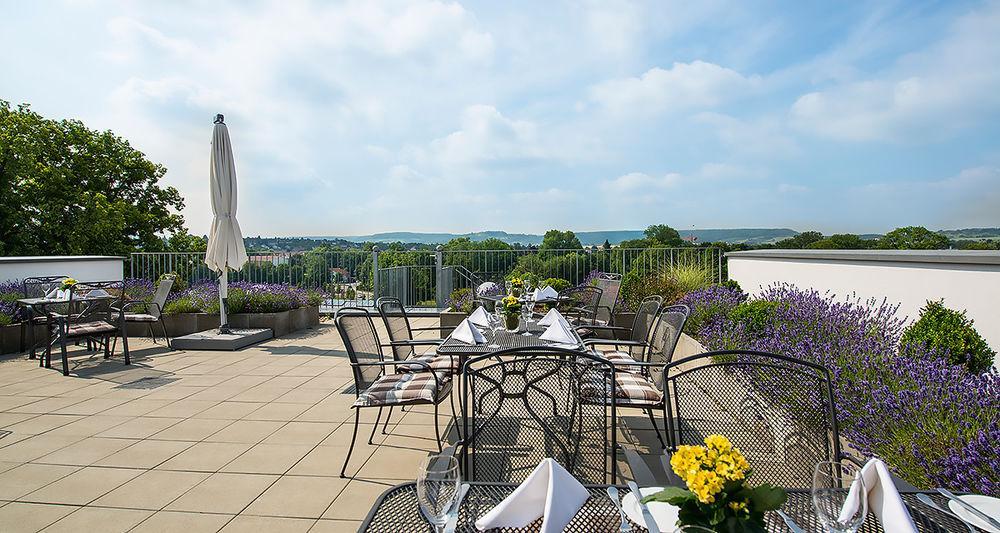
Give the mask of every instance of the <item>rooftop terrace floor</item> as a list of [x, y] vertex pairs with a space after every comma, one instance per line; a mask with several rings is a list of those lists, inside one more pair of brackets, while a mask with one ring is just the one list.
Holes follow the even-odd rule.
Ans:
[[[314, 532], [355, 531], [379, 494], [393, 485], [415, 479], [420, 459], [437, 449], [431, 408], [417, 406], [400, 415], [397, 409], [385, 435], [377, 431], [372, 446], [363, 440], [372, 428], [377, 409], [363, 409], [359, 439], [348, 469], [349, 480], [338, 477], [352, 434], [354, 392], [349, 361], [333, 324], [326, 320], [319, 327], [234, 352], [171, 351], [141, 339], [131, 339], [133, 364], [126, 367], [118, 356], [110, 361], [76, 348], [69, 378], [54, 369], [44, 369], [22, 356], [0, 359], [0, 527], [3, 531], [200, 532], [227, 531]], [[620, 440], [650, 442], [655, 438], [642, 415], [625, 418], [630, 429]], [[418, 318], [415, 325], [436, 326], [437, 318]], [[442, 407], [442, 429], [450, 423], [450, 408]]]

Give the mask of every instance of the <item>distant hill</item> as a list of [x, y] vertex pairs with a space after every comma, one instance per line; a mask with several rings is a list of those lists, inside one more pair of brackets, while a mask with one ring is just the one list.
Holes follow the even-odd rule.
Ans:
[[[482, 241], [493, 237], [509, 244], [538, 245], [542, 243], [542, 235], [532, 234], [509, 233], [502, 231], [484, 231], [480, 232], [458, 234], [448, 233], [392, 232], [363, 235], [331, 237], [309, 237], [318, 240], [327, 239], [331, 240], [340, 239], [357, 243], [366, 242], [388, 243], [393, 242], [435, 244], [443, 244], [455, 238], [466, 237], [474, 241]], [[722, 241], [731, 243], [764, 244], [797, 235], [796, 231], [784, 228], [763, 229], [757, 228], [738, 228], [736, 229], [699, 229], [678, 231], [684, 238], [696, 237], [698, 242], [711, 242]], [[625, 240], [643, 238], [643, 230], [612, 230], [610, 231], [585, 231], [576, 233], [582, 244], [586, 246], [603, 244], [606, 240], [613, 244], [617, 244]]]
[[994, 239], [1000, 239], [1000, 228], [967, 228], [965, 229], [943, 230], [937, 231], [953, 240], [971, 240]]

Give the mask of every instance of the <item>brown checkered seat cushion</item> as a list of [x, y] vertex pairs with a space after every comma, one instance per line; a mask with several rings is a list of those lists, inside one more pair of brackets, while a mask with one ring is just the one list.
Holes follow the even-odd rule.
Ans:
[[[421, 373], [409, 373], [385, 375], [376, 380], [367, 390], [361, 393], [353, 405], [357, 407], [388, 405], [395, 405], [416, 402], [434, 402], [448, 392], [451, 388], [451, 381], [446, 375], [437, 373], [438, 381], [436, 382], [432, 373], [425, 372]], [[437, 388], [437, 383], [441, 384], [440, 389]]]
[[[443, 373], [447, 375], [458, 373], [460, 358], [456, 356], [431, 354], [416, 356], [409, 359], [406, 361], [420, 361], [428, 364], [433, 371]], [[426, 366], [418, 365], [407, 365], [404, 363], [397, 367], [399, 372], [427, 372]]]
[[152, 315], [148, 314], [133, 313], [125, 314], [125, 320], [129, 322], [156, 322], [160, 319]]
[[617, 370], [626, 372], [639, 373], [642, 371], [642, 367], [638, 365], [630, 365], [630, 363], [635, 363], [636, 361], [628, 352], [619, 350], [599, 350], [598, 355], [612, 362], [616, 369]]
[[[616, 405], [624, 406], [649, 407], [658, 407], [662, 404], [663, 393], [656, 388], [654, 384], [641, 375], [625, 372], [615, 372], [615, 387]], [[581, 395], [590, 401], [607, 402], [609, 393], [606, 389], [607, 379], [596, 379], [593, 383], [581, 385]]]
[[93, 321], [90, 322], [71, 324], [67, 331], [67, 336], [72, 337], [99, 335], [116, 331], [116, 327], [104, 321]]

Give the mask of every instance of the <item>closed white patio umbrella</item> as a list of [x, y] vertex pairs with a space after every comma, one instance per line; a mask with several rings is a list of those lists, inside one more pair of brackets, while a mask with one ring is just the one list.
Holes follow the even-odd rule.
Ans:
[[211, 201], [214, 216], [208, 241], [205, 262], [210, 268], [221, 273], [220, 280], [220, 333], [231, 333], [228, 323], [227, 310], [228, 282], [228, 270], [240, 270], [248, 261], [241, 230], [236, 217], [237, 207], [237, 177], [232, 148], [228, 131], [222, 114], [216, 115], [211, 150], [210, 173]]

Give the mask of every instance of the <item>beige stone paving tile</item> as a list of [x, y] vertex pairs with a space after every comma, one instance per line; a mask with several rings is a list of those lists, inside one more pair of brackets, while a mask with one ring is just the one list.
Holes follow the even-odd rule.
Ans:
[[75, 506], [41, 504], [17, 502], [12, 502], [0, 508], [0, 523], [3, 527], [4, 533], [35, 533], [60, 519], [79, 508]]
[[180, 378], [180, 384], [185, 386], [204, 387], [215, 387], [231, 378], [229, 376], [213, 375], [193, 375], [189, 376], [184, 376]]
[[243, 391], [266, 382], [269, 378], [265, 376], [253, 375], [249, 374], [234, 377], [224, 382], [220, 387], [231, 387], [242, 388]]
[[[419, 465], [432, 452], [421, 450], [380, 446], [360, 469], [356, 477], [367, 479], [415, 479], [419, 472]], [[348, 475], [353, 470], [357, 471], [358, 467], [348, 467]], [[356, 464], [352, 458], [352, 464]]]
[[67, 424], [83, 419], [83, 415], [70, 415], [43, 414], [6, 427], [5, 429], [17, 433], [22, 433], [38, 435]]
[[127, 401], [127, 399], [113, 398], [90, 398], [80, 402], [52, 411], [55, 414], [70, 414], [91, 415], [99, 413], [119, 405]]
[[256, 445], [230, 463], [224, 466], [220, 471], [229, 472], [273, 474], [283, 474], [308, 453], [314, 447], [310, 445], [284, 444], [266, 444], [262, 443]]
[[313, 378], [309, 381], [302, 385], [302, 388], [317, 389], [333, 392], [340, 392], [350, 384], [353, 384], [353, 379], [349, 372], [346, 376], [335, 376], [322, 374]]
[[269, 487], [279, 476], [266, 475], [231, 473], [215, 473], [168, 505], [166, 509], [173, 510], [235, 514], [241, 511]]
[[[311, 407], [294, 419], [300, 421], [338, 423], [343, 422], [349, 418], [353, 421], [353, 412], [344, 407], [337, 402], [326, 399]], [[364, 409], [362, 412], [362, 420], [374, 422], [378, 409]], [[374, 411], [368, 417], [366, 411]]]
[[193, 416], [193, 418], [207, 418], [233, 420], [241, 419], [265, 405], [263, 402], [252, 402], [224, 401]]
[[284, 422], [276, 421], [250, 420], [239, 420], [203, 440], [209, 442], [231, 442], [256, 444], [284, 425]]
[[269, 444], [303, 444], [314, 445], [318, 444], [329, 436], [337, 426], [334, 424], [319, 422], [298, 422], [294, 421], [288, 423], [262, 441]]
[[6, 427], [39, 415], [31, 413], [24, 413], [4, 412], [0, 414], [0, 428], [6, 428]]
[[242, 514], [306, 518], [319, 518], [347, 484], [347, 480], [336, 477], [298, 476], [285, 475], [280, 478], [253, 502]]
[[380, 480], [376, 481], [361, 479], [352, 479], [321, 517], [327, 519], [354, 520], [363, 520], [368, 514], [378, 497], [387, 490], [405, 480]]
[[206, 419], [196, 419], [190, 418], [177, 423], [153, 435], [149, 438], [160, 440], [171, 440], [200, 441], [229, 425], [234, 421], [230, 420]]
[[23, 396], [0, 396], [0, 411], [5, 411], [19, 407], [36, 401], [36, 398]]
[[272, 533], [304, 533], [309, 531], [315, 521], [311, 519], [301, 519], [249, 516], [240, 515], [236, 517], [225, 526], [221, 531], [225, 533], [254, 533], [265, 531]]
[[159, 511], [131, 530], [130, 533], [216, 533], [228, 522], [232, 519], [233, 515], [219, 514], [211, 514], [191, 512]]
[[58, 465], [28, 464], [21, 465], [0, 473], [0, 500], [15, 500], [48, 484], [79, 470], [79, 467]]
[[125, 416], [117, 416], [91, 415], [74, 422], [56, 428], [46, 433], [48, 435], [74, 435], [84, 437], [92, 436], [132, 420], [135, 417]]
[[98, 499], [92, 504], [97, 506], [159, 510], [209, 477], [211, 473], [155, 470], [149, 470]]
[[168, 470], [215, 472], [251, 448], [253, 444], [247, 443], [201, 442], [194, 445], [156, 467], [157, 469]]
[[361, 521], [348, 521], [342, 520], [320, 519], [313, 526], [308, 533], [341, 533], [354, 532], [358, 531], [361, 526]]
[[266, 420], [287, 422], [293, 420], [309, 408], [308, 404], [284, 403], [269, 403], [243, 418], [247, 420]]
[[135, 418], [101, 432], [95, 435], [100, 437], [129, 438], [143, 439], [181, 422], [183, 418], [162, 418], [146, 417], [145, 416]]
[[35, 401], [20, 406], [9, 410], [9, 412], [22, 413], [45, 414], [51, 413], [53, 409], [57, 409], [75, 404], [85, 400], [84, 399], [76, 398], [53, 397], [51, 398], [35, 398]]
[[[91, 384], [83, 380], [75, 379], [68, 377], [63, 381], [54, 383], [36, 388], [32, 392], [32, 396], [42, 396], [46, 397], [57, 396], [61, 396], [70, 397], [72, 392], [88, 387]], [[52, 372], [55, 372], [55, 361], [53, 361], [53, 367]], [[75, 399], [81, 400], [86, 398], [75, 397]]]
[[[339, 476], [349, 448], [345, 446], [317, 446], [289, 470], [287, 474], [317, 476]], [[372, 455], [378, 446], [370, 445], [360, 440], [354, 449], [345, 474], [352, 475]]]
[[196, 400], [188, 398], [176, 401], [159, 409], [148, 413], [148, 416], [157, 417], [178, 417], [185, 418], [193, 416], [217, 405], [220, 401], [210, 400]]
[[83, 507], [66, 516], [43, 530], [44, 533], [71, 533], [90, 532], [113, 533], [124, 533], [153, 514], [152, 511], [129, 509], [115, 509], [92, 507]]
[[56, 503], [84, 505], [94, 500], [143, 473], [142, 469], [108, 468], [89, 466], [81, 469], [20, 498], [23, 501], [46, 503]]
[[133, 398], [121, 404], [106, 410], [101, 413], [102, 415], [125, 416], [139, 416], [144, 415], [173, 403], [176, 400], [160, 400], [141, 398]]
[[145, 397], [148, 399], [159, 399], [178, 400], [186, 398], [206, 389], [203, 387], [190, 387], [186, 386], [169, 384], [159, 388]]
[[187, 441], [176, 441], [142, 440], [97, 462], [96, 465], [103, 466], [131, 468], [153, 468], [196, 443]]
[[270, 402], [290, 391], [291, 387], [274, 387], [268, 386], [267, 383], [251, 388], [231, 398], [232, 401]]
[[278, 387], [282, 388], [293, 389], [305, 383], [311, 379], [310, 377], [300, 376], [290, 376], [286, 374], [272, 378], [263, 384], [263, 386], [272, 387]]
[[20, 441], [19, 441], [0, 449], [0, 453], [5, 461], [22, 462], [27, 462], [79, 441], [83, 437], [59, 435], [54, 436], [44, 435], [35, 435]]
[[283, 376], [291, 376], [311, 378], [319, 375], [323, 373], [327, 367], [319, 366], [312, 366], [307, 363], [291, 369], [280, 375]]
[[245, 373], [246, 376], [262, 377], [266, 379], [278, 376], [283, 374], [289, 370], [289, 368], [283, 366], [279, 367], [275, 367], [270, 365], [263, 365]]
[[138, 442], [138, 440], [126, 439], [100, 438], [90, 437], [79, 441], [33, 460], [34, 463], [85, 466], [91, 465], [104, 458]]
[[245, 391], [246, 387], [219, 385], [221, 386], [210, 387], [198, 393], [194, 394], [187, 398], [190, 400], [201, 400], [221, 402], [229, 399]]
[[17, 462], [8, 462], [0, 461], [0, 473], [2, 473], [22, 465], [25, 463]]
[[288, 403], [299, 403], [311, 406], [321, 401], [331, 394], [332, 391], [317, 389], [311, 389], [300, 387], [288, 392], [275, 400], [275, 402]]
[[[351, 441], [354, 426], [353, 421], [342, 424], [335, 429], [327, 438], [323, 440], [320, 444], [324, 446], [349, 446]], [[358, 426], [356, 443], [367, 442], [370, 434], [372, 434], [373, 424], [367, 423], [360, 423]], [[381, 432], [381, 423], [373, 435], [372, 442], [377, 445], [383, 441], [386, 437]]]

